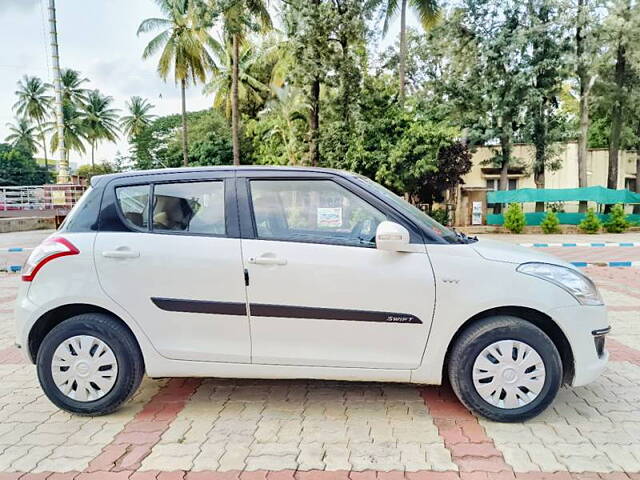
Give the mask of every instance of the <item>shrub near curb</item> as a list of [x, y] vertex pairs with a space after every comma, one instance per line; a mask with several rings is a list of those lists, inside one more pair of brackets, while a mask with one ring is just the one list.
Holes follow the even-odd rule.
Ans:
[[561, 233], [560, 224], [558, 217], [556, 213], [550, 210], [548, 211], [540, 224], [541, 230], [542, 228], [543, 233], [548, 234]]
[[604, 224], [604, 229], [609, 233], [622, 233], [629, 229], [631, 225], [629, 221], [626, 218], [623, 205], [621, 204], [616, 204], [612, 209], [608, 219]]
[[510, 204], [504, 217], [504, 227], [508, 229], [510, 232], [518, 234], [522, 232], [526, 224], [526, 219], [523, 211], [520, 204], [515, 203]]
[[602, 226], [602, 223], [596, 214], [593, 208], [589, 208], [585, 217], [580, 223], [577, 227], [584, 233], [593, 234], [598, 233]]

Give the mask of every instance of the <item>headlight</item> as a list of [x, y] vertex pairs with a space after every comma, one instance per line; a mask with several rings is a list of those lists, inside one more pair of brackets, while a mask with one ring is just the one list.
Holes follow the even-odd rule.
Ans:
[[526, 263], [521, 265], [517, 269], [519, 272], [537, 277], [555, 284], [570, 293], [581, 305], [602, 305], [603, 301], [595, 285], [590, 279], [578, 272], [572, 269], [557, 265], [542, 263]]

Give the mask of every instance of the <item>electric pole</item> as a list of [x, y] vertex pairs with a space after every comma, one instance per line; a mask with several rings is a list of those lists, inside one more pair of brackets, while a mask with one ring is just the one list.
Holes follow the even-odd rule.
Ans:
[[51, 48], [53, 65], [54, 78], [56, 121], [59, 159], [58, 164], [57, 184], [65, 184], [70, 182], [69, 171], [69, 166], [64, 141], [64, 124], [63, 101], [61, 75], [58, 46], [57, 33], [55, 4], [55, 0], [49, 0], [49, 11], [50, 33]]

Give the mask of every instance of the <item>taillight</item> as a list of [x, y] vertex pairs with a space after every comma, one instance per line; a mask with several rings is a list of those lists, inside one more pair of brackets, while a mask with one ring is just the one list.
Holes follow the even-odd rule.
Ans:
[[54, 259], [59, 257], [78, 254], [79, 250], [71, 243], [67, 239], [60, 237], [54, 237], [46, 240], [33, 250], [23, 267], [22, 280], [28, 282], [32, 281], [37, 273], [45, 264]]

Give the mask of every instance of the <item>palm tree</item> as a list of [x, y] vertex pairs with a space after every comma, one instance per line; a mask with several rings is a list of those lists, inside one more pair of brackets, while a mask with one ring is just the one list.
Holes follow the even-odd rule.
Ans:
[[113, 97], [102, 95], [98, 90], [94, 90], [88, 93], [86, 104], [82, 107], [82, 116], [85, 126], [86, 137], [91, 147], [91, 166], [93, 167], [95, 163], [94, 155], [97, 144], [100, 140], [106, 140], [115, 142], [118, 137], [118, 117], [117, 110], [111, 107], [113, 101]]
[[[87, 139], [87, 131], [83, 113], [76, 105], [70, 102], [63, 102], [63, 121], [64, 143], [64, 156], [68, 162], [70, 151], [74, 150], [80, 153], [86, 153], [84, 143]], [[58, 148], [58, 135], [55, 121], [47, 123], [47, 127], [52, 131], [51, 144], [51, 150], [55, 152]]]
[[130, 141], [140, 135], [144, 129], [150, 125], [155, 116], [148, 112], [155, 106], [139, 96], [133, 96], [126, 104], [129, 114], [120, 118], [122, 131], [126, 134]]
[[148, 18], [141, 23], [138, 29], [137, 35], [160, 29], [160, 33], [150, 41], [143, 52], [143, 58], [148, 59], [156, 53], [161, 51], [157, 69], [160, 76], [165, 82], [172, 70], [175, 82], [180, 84], [182, 100], [183, 160], [184, 165], [188, 165], [186, 106], [186, 89], [190, 81], [196, 83], [205, 81], [205, 73], [211, 64], [211, 60], [207, 47], [212, 40], [206, 24], [192, 0], [156, 0], [166, 18]]
[[[233, 82], [233, 45], [229, 42], [224, 44], [214, 40], [210, 45], [215, 58], [212, 68], [212, 79], [204, 88], [204, 94], [214, 93], [214, 107], [224, 110], [225, 114], [228, 118], [232, 117], [232, 110], [233, 100], [232, 96]], [[251, 99], [262, 102], [262, 94], [270, 92], [269, 87], [253, 76], [251, 70], [262, 57], [264, 52], [248, 42], [244, 42], [240, 47], [239, 58], [238, 100], [245, 101]]]
[[385, 16], [383, 33], [386, 34], [392, 20], [400, 9], [401, 24], [400, 25], [400, 50], [399, 73], [400, 92], [399, 97], [401, 104], [404, 103], [406, 83], [405, 81], [406, 69], [407, 46], [406, 31], [406, 19], [407, 9], [410, 5], [417, 13], [423, 28], [429, 28], [438, 19], [439, 13], [437, 0], [386, 0]]
[[71, 69], [64, 69], [61, 74], [62, 92], [63, 102], [70, 102], [78, 106], [84, 104], [87, 100], [87, 89], [83, 88], [83, 84], [89, 81], [87, 78], [82, 77], [79, 71]]
[[309, 113], [312, 107], [305, 101], [304, 96], [300, 90], [287, 85], [283, 87], [274, 89], [274, 98], [268, 101], [265, 107], [259, 114], [260, 117], [265, 116], [272, 116], [278, 120], [268, 134], [269, 136], [273, 136], [277, 135], [285, 146], [288, 165], [297, 165], [301, 163], [298, 149], [297, 148], [297, 124], [308, 123]]
[[25, 75], [18, 83], [18, 89], [15, 93], [19, 100], [12, 106], [17, 115], [36, 123], [41, 145], [44, 153], [45, 168], [48, 169], [48, 160], [45, 135], [44, 127], [44, 123], [51, 108], [53, 97], [47, 94], [51, 86], [43, 81], [39, 77]]
[[16, 118], [16, 124], [7, 123], [10, 133], [5, 140], [10, 143], [12, 147], [22, 148], [33, 154], [36, 153], [39, 146], [35, 136], [38, 134], [37, 127], [33, 126], [26, 117]]
[[227, 2], [222, 12], [225, 37], [230, 40], [232, 48], [231, 63], [232, 67], [231, 76], [231, 110], [233, 150], [233, 157], [234, 165], [240, 165], [239, 125], [240, 55], [241, 44], [245, 39], [246, 31], [253, 29], [257, 26], [263, 32], [271, 30], [273, 26], [271, 18], [267, 8], [265, 0], [232, 0]]

